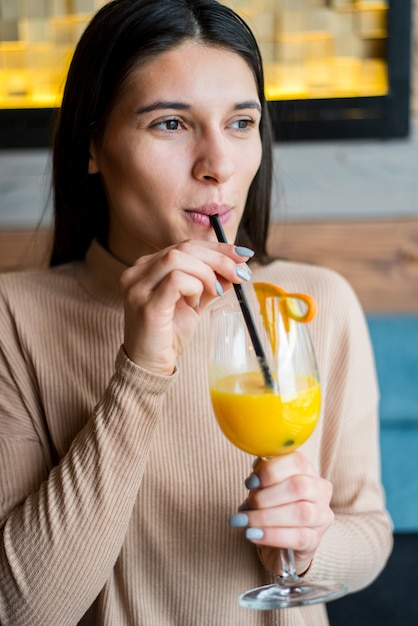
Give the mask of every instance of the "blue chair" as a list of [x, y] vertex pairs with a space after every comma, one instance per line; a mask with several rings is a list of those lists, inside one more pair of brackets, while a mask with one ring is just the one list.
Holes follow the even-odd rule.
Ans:
[[382, 478], [386, 491], [388, 508], [392, 516], [396, 532], [418, 532], [418, 315], [368, 315], [368, 321], [370, 333], [375, 353], [377, 371], [381, 395], [380, 411], [381, 429]]
[[387, 506], [393, 518], [395, 530], [393, 551], [383, 572], [368, 588], [326, 605], [332, 626], [416, 626], [418, 622], [418, 602], [415, 594], [418, 587], [418, 371], [418, 315], [368, 315], [368, 323], [376, 359], [376, 365], [381, 394], [380, 418], [381, 426], [382, 479], [386, 490]]

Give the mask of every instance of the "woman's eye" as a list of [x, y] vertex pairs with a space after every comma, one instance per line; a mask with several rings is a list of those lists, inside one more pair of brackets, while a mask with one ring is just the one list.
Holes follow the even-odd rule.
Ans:
[[159, 128], [164, 131], [173, 132], [183, 128], [182, 124], [180, 120], [175, 118], [169, 118], [171, 119], [166, 119], [155, 123], [154, 126], [157, 128]]
[[180, 124], [178, 120], [174, 119], [170, 120], [168, 120], [164, 123], [167, 130], [176, 130], [179, 128]]
[[255, 125], [255, 121], [251, 118], [244, 118], [236, 120], [230, 125], [233, 127], [239, 130], [246, 130], [254, 126]]

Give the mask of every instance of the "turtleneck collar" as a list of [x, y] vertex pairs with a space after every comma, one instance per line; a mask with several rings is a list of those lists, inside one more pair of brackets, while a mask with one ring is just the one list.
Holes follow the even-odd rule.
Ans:
[[128, 266], [114, 257], [95, 239], [91, 244], [87, 252], [84, 260], [76, 265], [76, 275], [85, 290], [95, 299], [112, 308], [120, 308], [123, 304], [123, 296], [120, 287], [120, 277], [122, 273]]

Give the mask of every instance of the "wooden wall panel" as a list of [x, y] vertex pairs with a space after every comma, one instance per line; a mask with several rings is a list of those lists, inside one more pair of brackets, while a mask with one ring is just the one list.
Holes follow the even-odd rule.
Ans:
[[346, 277], [355, 289], [366, 311], [371, 312], [418, 312], [418, 217], [417, 219], [368, 221], [302, 222], [273, 225], [269, 242], [269, 250], [272, 254], [287, 258], [326, 266], [336, 270]]
[[0, 271], [10, 271], [43, 266], [47, 266], [50, 247], [51, 234], [48, 229], [0, 229]]
[[[323, 265], [334, 269], [347, 278], [354, 288], [367, 312], [418, 312], [418, 218], [401, 220], [342, 221], [324, 221], [281, 223], [273, 224], [269, 239], [269, 250], [271, 254], [287, 259]], [[0, 230], [0, 272], [47, 265], [51, 233], [46, 229], [36, 230]]]

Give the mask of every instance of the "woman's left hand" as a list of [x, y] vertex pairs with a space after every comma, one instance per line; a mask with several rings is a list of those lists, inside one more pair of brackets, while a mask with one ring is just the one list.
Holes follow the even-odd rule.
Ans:
[[330, 482], [318, 476], [309, 460], [300, 452], [296, 452], [267, 460], [260, 460], [256, 466], [254, 472], [245, 482], [250, 491], [245, 503], [240, 507], [241, 513], [231, 516], [230, 523], [231, 527], [246, 528], [246, 536], [260, 547], [263, 560], [268, 569], [281, 575], [281, 568], [278, 548], [285, 548], [294, 550], [296, 572], [302, 573], [308, 568], [324, 534], [333, 522], [334, 515], [330, 507], [332, 486]]

